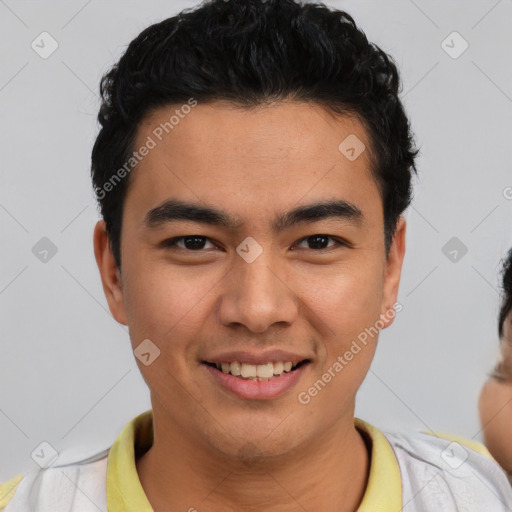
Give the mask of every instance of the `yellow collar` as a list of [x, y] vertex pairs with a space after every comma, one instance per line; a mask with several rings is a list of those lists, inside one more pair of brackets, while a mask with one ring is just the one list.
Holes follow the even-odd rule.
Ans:
[[[153, 443], [152, 414], [151, 409], [139, 415], [127, 424], [109, 451], [107, 471], [107, 506], [109, 512], [154, 512], [144, 492], [137, 473], [135, 464], [136, 454], [146, 451]], [[376, 428], [355, 417], [355, 425], [358, 430], [366, 434], [370, 440], [372, 448], [369, 480], [362, 502], [357, 512], [382, 512], [402, 509], [402, 491], [400, 470], [392, 448], [383, 434]]]
[[381, 512], [398, 511], [402, 510], [402, 483], [399, 465], [392, 448], [385, 436], [376, 428], [367, 423], [355, 417], [355, 425], [358, 430], [366, 434], [370, 438], [372, 447], [369, 478], [366, 490], [357, 512]]
[[139, 479], [135, 463], [135, 453], [136, 447], [140, 450], [148, 449], [153, 440], [152, 410], [150, 409], [136, 417], [127, 424], [111, 448], [108, 455], [106, 487], [108, 512], [154, 512], [145, 494]]

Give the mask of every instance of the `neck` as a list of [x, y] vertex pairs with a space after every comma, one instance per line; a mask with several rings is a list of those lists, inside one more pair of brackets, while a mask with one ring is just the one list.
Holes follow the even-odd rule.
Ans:
[[271, 512], [284, 512], [302, 510], [315, 510], [343, 512], [355, 512], [362, 499], [367, 483], [369, 471], [369, 459], [368, 450], [362, 436], [354, 427], [353, 414], [348, 422], [338, 423], [315, 439], [280, 457], [250, 457], [249, 449], [246, 458], [225, 456], [195, 439], [171, 422], [164, 412], [154, 410], [154, 444], [136, 463], [139, 478], [154, 512], [166, 512], [170, 510], [180, 510], [221, 512], [241, 510], [265, 510]]

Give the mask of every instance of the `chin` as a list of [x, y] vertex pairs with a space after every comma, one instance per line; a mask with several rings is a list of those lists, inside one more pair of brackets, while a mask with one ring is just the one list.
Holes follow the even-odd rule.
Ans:
[[238, 460], [239, 462], [253, 466], [258, 465], [258, 462], [268, 461], [272, 459], [276, 460], [282, 457], [290, 454], [297, 450], [300, 444], [300, 434], [296, 432], [290, 432], [288, 428], [279, 432], [279, 428], [268, 429], [266, 424], [264, 428], [254, 428], [255, 424], [250, 426], [253, 428], [240, 430], [238, 429], [220, 432], [213, 438], [210, 436], [208, 443], [218, 454], [226, 458]]

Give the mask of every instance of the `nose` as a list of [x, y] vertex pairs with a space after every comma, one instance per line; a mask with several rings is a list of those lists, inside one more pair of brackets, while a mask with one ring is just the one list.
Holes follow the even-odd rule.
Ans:
[[243, 325], [253, 333], [263, 333], [273, 324], [291, 325], [298, 315], [298, 299], [282, 267], [265, 250], [255, 261], [249, 263], [237, 257], [230, 272], [226, 275], [220, 299], [218, 312], [220, 321], [226, 326]]

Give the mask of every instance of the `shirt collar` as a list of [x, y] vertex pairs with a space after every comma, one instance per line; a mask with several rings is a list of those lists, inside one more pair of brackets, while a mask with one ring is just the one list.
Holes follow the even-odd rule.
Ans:
[[[139, 479], [135, 464], [136, 456], [148, 450], [153, 441], [152, 409], [136, 417], [127, 424], [109, 451], [107, 470], [107, 506], [109, 512], [154, 512], [145, 494]], [[402, 509], [402, 486], [399, 466], [391, 446], [384, 435], [376, 428], [355, 417], [355, 426], [369, 441], [371, 448], [371, 458], [369, 478], [366, 490], [357, 512], [382, 512]]]
[[136, 417], [128, 423], [112, 446], [109, 452], [107, 466], [107, 479], [106, 483], [107, 505], [108, 512], [154, 512], [141, 485], [136, 468], [136, 453], [150, 447], [153, 440], [153, 433], [152, 410], [150, 409]]
[[371, 457], [369, 477], [366, 490], [357, 512], [377, 512], [402, 511], [402, 483], [400, 469], [392, 447], [384, 435], [376, 428], [367, 423], [355, 417], [355, 425], [358, 430], [369, 439], [371, 446]]

